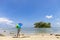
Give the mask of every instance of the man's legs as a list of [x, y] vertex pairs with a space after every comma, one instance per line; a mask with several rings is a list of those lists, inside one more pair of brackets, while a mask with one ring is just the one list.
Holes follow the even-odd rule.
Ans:
[[20, 29], [21, 28], [18, 28], [17, 35], [18, 38], [20, 34], [19, 35]]

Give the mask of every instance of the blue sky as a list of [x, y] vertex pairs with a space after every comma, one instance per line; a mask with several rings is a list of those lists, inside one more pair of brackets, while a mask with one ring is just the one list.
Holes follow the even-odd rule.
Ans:
[[[52, 24], [52, 26], [60, 27], [59, 23], [60, 25], [60, 0], [0, 0], [0, 21], [1, 25], [2, 23], [6, 23], [10, 24], [8, 23], [13, 24], [11, 23], [15, 24], [20, 22], [24, 24], [23, 25], [24, 27], [28, 27], [33, 26], [34, 23], [37, 22], [42, 21], [47, 22], [51, 22]], [[2, 20], [2, 21], [1, 22], [1, 20]], [[8, 22], [7, 23], [7, 21], [8, 21]]]

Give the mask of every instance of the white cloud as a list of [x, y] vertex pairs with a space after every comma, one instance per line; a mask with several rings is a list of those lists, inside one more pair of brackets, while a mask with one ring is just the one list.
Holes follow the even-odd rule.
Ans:
[[55, 18], [52, 22], [52, 25], [55, 27], [60, 27], [60, 19], [59, 18]]
[[56, 27], [60, 27], [60, 22], [55, 22], [54, 25]]
[[55, 25], [56, 25], [60, 27], [60, 19], [56, 19], [56, 21]]
[[49, 19], [53, 18], [53, 16], [51, 15], [47, 15], [46, 18]]
[[11, 20], [7, 18], [0, 18], [0, 24], [5, 24], [13, 26], [14, 22]]
[[60, 23], [58, 22], [55, 24], [60, 25]]

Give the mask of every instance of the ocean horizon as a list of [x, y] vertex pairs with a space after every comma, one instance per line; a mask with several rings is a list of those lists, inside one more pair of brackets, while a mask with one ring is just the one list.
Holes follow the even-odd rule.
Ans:
[[[50, 33], [55, 34], [60, 34], [60, 27], [56, 27], [46, 28], [40, 28], [28, 27], [22, 27], [20, 33], [23, 34], [38, 34], [43, 33], [47, 33], [52, 34]], [[0, 28], [0, 34], [8, 35], [12, 36], [17, 34], [17, 29], [15, 28]]]

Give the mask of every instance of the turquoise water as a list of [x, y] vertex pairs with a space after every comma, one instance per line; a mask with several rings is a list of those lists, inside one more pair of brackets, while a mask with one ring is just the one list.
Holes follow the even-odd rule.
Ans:
[[48, 28], [37, 28], [29, 27], [25, 27], [27, 28], [22, 28], [22, 32], [29, 34], [33, 34], [44, 33], [55, 33], [60, 34], [60, 27], [56, 27]]
[[[56, 34], [54, 33], [60, 34], [60, 27], [56, 27], [48, 28], [39, 28], [27, 27], [23, 27], [25, 28], [21, 28], [21, 32], [19, 33], [28, 34], [34, 34], [47, 33], [53, 33]], [[12, 35], [10, 36], [15, 35], [17, 34], [17, 29], [15, 28], [9, 28], [5, 29], [7, 28], [2, 28], [1, 30], [0, 28], [0, 33], [6, 35]], [[4, 32], [5, 31], [7, 32]]]

